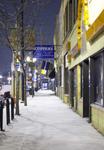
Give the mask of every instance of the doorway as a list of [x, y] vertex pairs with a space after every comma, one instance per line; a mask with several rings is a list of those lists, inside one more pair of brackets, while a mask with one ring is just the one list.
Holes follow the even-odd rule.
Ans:
[[82, 90], [83, 104], [83, 117], [89, 117], [89, 109], [90, 105], [89, 100], [89, 61], [87, 60], [83, 62], [82, 63]]

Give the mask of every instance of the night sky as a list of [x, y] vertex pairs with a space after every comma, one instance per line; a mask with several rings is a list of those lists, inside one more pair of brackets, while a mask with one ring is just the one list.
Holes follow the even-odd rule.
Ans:
[[[35, 30], [36, 40], [36, 44], [53, 44], [53, 38], [55, 22], [55, 19], [58, 12], [59, 11], [60, 3], [61, 0], [28, 0], [28, 1], [25, 7], [24, 12], [24, 24], [27, 26], [34, 26]], [[3, 38], [0, 43], [0, 73], [2, 74], [6, 72], [10, 71], [11, 61], [12, 59], [11, 50], [8, 48], [3, 40]], [[4, 7], [5, 10], [12, 14], [13, 13], [15, 12], [15, 7], [12, 5], [11, 5], [10, 1], [12, 2], [13, 0], [7, 1], [9, 0], [0, 0], [0, 7]], [[19, 5], [19, 0], [14, 2], [18, 2]], [[2, 32], [1, 30], [0, 32]]]

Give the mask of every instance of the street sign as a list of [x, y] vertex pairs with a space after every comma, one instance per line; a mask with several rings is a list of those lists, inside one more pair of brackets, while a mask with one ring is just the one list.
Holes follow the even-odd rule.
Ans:
[[18, 69], [20, 66], [20, 64], [18, 63], [15, 64], [16, 69]]
[[16, 70], [19, 71], [21, 70], [21, 66], [20, 63], [16, 63], [15, 66]]
[[33, 57], [34, 57], [38, 59], [54, 59], [54, 46], [52, 45], [36, 45], [33, 52]]

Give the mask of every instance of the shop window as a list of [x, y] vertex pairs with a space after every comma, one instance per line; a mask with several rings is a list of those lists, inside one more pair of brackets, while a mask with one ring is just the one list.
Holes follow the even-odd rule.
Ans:
[[69, 70], [69, 95], [72, 108], [73, 106], [74, 108], [74, 70]]
[[64, 57], [64, 93], [67, 94], [69, 93], [69, 79], [68, 66], [68, 60], [67, 59], [68, 53], [66, 53]]
[[65, 85], [64, 83], [65, 92], [64, 90], [65, 94], [68, 94], [69, 92], [69, 84], [68, 79], [69, 81], [68, 72], [68, 68], [65, 68], [64, 74], [65, 72], [64, 76], [65, 74], [64, 79], [64, 81]]
[[74, 84], [73, 82], [74, 86], [74, 97], [78, 96], [77, 95], [77, 69], [75, 67], [74, 72]]
[[61, 86], [61, 66], [60, 66], [57, 73], [57, 86]]
[[95, 100], [97, 104], [103, 105], [103, 58], [101, 54], [99, 56], [95, 58]]

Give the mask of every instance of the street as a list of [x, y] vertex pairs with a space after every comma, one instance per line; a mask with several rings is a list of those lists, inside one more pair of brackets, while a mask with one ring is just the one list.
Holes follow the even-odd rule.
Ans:
[[87, 119], [83, 119], [69, 108], [69, 106], [65, 104], [57, 97], [56, 97], [52, 91], [44, 90], [39, 90], [33, 98], [30, 95], [28, 98], [28, 106], [24, 106], [23, 102], [20, 105], [20, 109], [21, 115], [19, 116], [15, 116], [15, 118], [13, 122], [8, 126], [7, 125], [5, 129], [6, 131], [4, 132], [0, 132], [0, 150], [84, 150], [103, 150], [104, 148], [104, 137], [95, 130], [86, 120]]
[[96, 1], [98, 0], [0, 0], [0, 78], [0, 150], [104, 150], [104, 0]]

